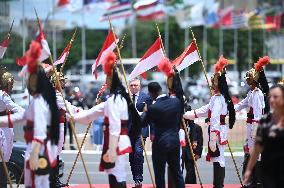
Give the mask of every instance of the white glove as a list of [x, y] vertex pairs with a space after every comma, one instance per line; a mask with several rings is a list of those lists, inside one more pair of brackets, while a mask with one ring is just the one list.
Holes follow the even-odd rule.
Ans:
[[182, 129], [179, 130], [179, 135], [180, 145], [181, 147], [185, 147], [186, 146], [185, 137], [185, 131]]
[[251, 133], [252, 135], [251, 136], [253, 140], [255, 140], [257, 132], [257, 129], [259, 124], [255, 122], [253, 122], [252, 125], [252, 129]]
[[117, 157], [117, 151], [118, 141], [119, 137], [117, 136], [116, 136], [110, 134], [109, 141], [109, 148], [106, 153], [103, 157], [104, 161], [107, 162], [114, 163], [116, 161]]
[[195, 115], [194, 110], [190, 110], [192, 111], [188, 111], [182, 116], [186, 119], [193, 120], [195, 119]]
[[38, 142], [33, 141], [32, 144], [32, 150], [30, 154], [29, 162], [30, 168], [32, 171], [37, 170], [38, 166], [39, 157], [40, 147], [41, 149], [41, 144]]
[[217, 136], [215, 132], [211, 132], [210, 135], [210, 137], [209, 146], [212, 152], [215, 152], [216, 150], [217, 140]]

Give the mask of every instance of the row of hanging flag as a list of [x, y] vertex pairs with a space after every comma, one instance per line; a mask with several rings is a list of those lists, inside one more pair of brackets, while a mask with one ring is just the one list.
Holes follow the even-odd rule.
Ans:
[[232, 6], [221, 8], [219, 2], [215, 0], [201, 0], [197, 1], [183, 0], [135, 0], [137, 1], [129, 0], [58, 0], [56, 6], [56, 12], [65, 9], [75, 12], [82, 11], [99, 11], [104, 10], [100, 21], [105, 21], [109, 18], [114, 19], [118, 19], [127, 18], [134, 15], [140, 20], [146, 21], [151, 20], [160, 21], [164, 19], [166, 14], [175, 17], [177, 22], [181, 28], [184, 28], [198, 26], [202, 26], [227, 29], [240, 28], [265, 29], [275, 30], [284, 27], [283, 11], [283, 7], [277, 7], [257, 8], [253, 11], [249, 11], [245, 9], [237, 9]]
[[[129, 80], [133, 78], [140, 75], [145, 78], [146, 76], [146, 72], [151, 69], [158, 66], [163, 59], [167, 58], [163, 46], [160, 34], [154, 42], [139, 61], [129, 76]], [[184, 51], [184, 52], [175, 59], [172, 63], [180, 71], [186, 68], [191, 65], [195, 62], [200, 60], [197, 45], [194, 39]], [[108, 53], [114, 51], [119, 40], [114, 31], [110, 29], [104, 43], [98, 56], [95, 62], [92, 67], [92, 73], [96, 79], [98, 75], [97, 72], [98, 68], [106, 58]], [[40, 20], [37, 15], [37, 20], [39, 31], [34, 41], [39, 43], [42, 49], [38, 61], [43, 62], [51, 57], [50, 49]], [[76, 32], [75, 31], [70, 41], [65, 48], [59, 57], [54, 63], [54, 65], [58, 65], [62, 64], [64, 65], [69, 54]], [[0, 59], [2, 59], [8, 47], [9, 42], [13, 25], [12, 23], [9, 31], [6, 37], [0, 46]], [[16, 59], [17, 65], [23, 67], [19, 75], [22, 77], [27, 72], [27, 68], [26, 63], [28, 60], [26, 56], [27, 52], [21, 57]], [[46, 72], [47, 72], [53, 67], [48, 64], [42, 63]]]

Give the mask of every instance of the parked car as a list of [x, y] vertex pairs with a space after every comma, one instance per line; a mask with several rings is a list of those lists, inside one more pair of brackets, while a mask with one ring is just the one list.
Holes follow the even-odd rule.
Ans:
[[[10, 177], [12, 181], [12, 183], [17, 184], [21, 180], [20, 184], [24, 183], [24, 173], [22, 177], [21, 179], [21, 176], [22, 175], [24, 168], [24, 158], [27, 145], [23, 142], [15, 142], [13, 146], [12, 154], [10, 159], [7, 165]], [[64, 162], [60, 156], [59, 161], [59, 176], [63, 178]]]

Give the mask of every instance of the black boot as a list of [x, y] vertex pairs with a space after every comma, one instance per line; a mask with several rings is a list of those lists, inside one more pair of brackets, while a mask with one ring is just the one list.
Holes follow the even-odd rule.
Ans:
[[223, 188], [224, 186], [225, 170], [225, 168], [220, 166], [219, 162], [213, 162], [213, 168], [214, 172], [213, 176], [214, 176], [213, 184], [214, 188]]
[[109, 187], [112, 188], [126, 188], [126, 182], [125, 181], [121, 182], [117, 182], [116, 177], [113, 175], [111, 174], [107, 177], [109, 177]]
[[7, 188], [7, 179], [4, 168], [3, 163], [4, 162], [0, 162], [0, 180], [1, 178], [0, 184], [0, 188]]
[[60, 182], [59, 173], [59, 157], [57, 157], [57, 165], [53, 168], [51, 170], [49, 179], [50, 181], [50, 187], [55, 188], [67, 187], [69, 185], [67, 184], [62, 184], [64, 183]]
[[56, 188], [67, 187], [68, 185], [69, 184], [65, 184], [60, 181], [59, 172], [59, 155], [57, 158], [57, 164], [55, 168], [56, 169], [55, 174], [55, 182]]

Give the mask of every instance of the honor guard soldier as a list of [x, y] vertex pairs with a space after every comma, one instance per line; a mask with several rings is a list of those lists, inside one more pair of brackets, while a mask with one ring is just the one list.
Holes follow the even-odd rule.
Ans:
[[[66, 122], [66, 115], [67, 111], [65, 106], [65, 102], [66, 103], [68, 110], [73, 114], [79, 112], [80, 109], [75, 106], [74, 106], [69, 102], [66, 99], [64, 102], [64, 99], [60, 91], [60, 87], [61, 87], [64, 91], [66, 82], [66, 78], [62, 72], [60, 71], [61, 72], [56, 72], [57, 75], [60, 83], [60, 85], [57, 82], [55, 73], [53, 73], [51, 77], [51, 81], [54, 87], [56, 94], [56, 99], [57, 103], [60, 113], [59, 120], [60, 126], [60, 130], [58, 148], [58, 153], [57, 160], [59, 160], [59, 155], [61, 154], [63, 146], [64, 146], [64, 129]], [[67, 185], [60, 182], [59, 173], [59, 165], [57, 162], [57, 166], [53, 169], [52, 170], [50, 174], [50, 181], [51, 187], [57, 188], [59, 187], [63, 187], [67, 186]]]
[[209, 142], [208, 143], [208, 152], [206, 158], [207, 161], [213, 161], [213, 182], [214, 188], [224, 188], [225, 168], [225, 158], [224, 153], [227, 142], [228, 126], [225, 122], [225, 118], [229, 111], [229, 127], [232, 128], [235, 122], [235, 112], [233, 104], [231, 98], [229, 94], [228, 87], [226, 80], [225, 71], [225, 67], [228, 63], [228, 60], [221, 56], [215, 66], [215, 73], [212, 75], [211, 80], [212, 84], [211, 89], [213, 94], [208, 104], [198, 109], [185, 112], [184, 118], [191, 120], [201, 117], [207, 117], [210, 122], [208, 129]]
[[[10, 113], [15, 113], [19, 112], [24, 111], [24, 109], [12, 101], [10, 96], [9, 95], [12, 90], [14, 81], [13, 75], [9, 72], [8, 72], [6, 68], [1, 66], [0, 69], [0, 116], [8, 115]], [[3, 188], [7, 187], [7, 178], [5, 174], [3, 161], [4, 162], [8, 162], [10, 158], [12, 152], [13, 144], [14, 133], [13, 130], [13, 124], [10, 124], [9, 127], [4, 128], [0, 128], [0, 149], [3, 155], [4, 159], [4, 161], [0, 160], [0, 187]]]
[[103, 64], [103, 69], [106, 76], [106, 81], [108, 88], [110, 92], [109, 98], [104, 102], [99, 104], [88, 110], [85, 110], [74, 115], [74, 121], [80, 123], [84, 124], [88, 124], [100, 116], [104, 116], [104, 137], [103, 148], [99, 170], [102, 171], [106, 171], [109, 177], [110, 188], [126, 188], [126, 171], [125, 166], [126, 158], [125, 154], [132, 152], [131, 144], [128, 135], [127, 124], [128, 126], [128, 107], [131, 101], [129, 95], [123, 85], [119, 77], [119, 73], [116, 66], [116, 56], [113, 52], [109, 52]]
[[0, 126], [6, 126], [10, 123], [18, 124], [21, 123], [26, 123], [24, 130], [24, 137], [27, 144], [27, 148], [25, 154], [24, 183], [27, 188], [50, 188], [49, 179], [50, 168], [56, 167], [57, 159], [57, 147], [59, 139], [59, 111], [57, 105], [55, 92], [53, 87], [46, 75], [42, 66], [38, 63], [38, 59], [41, 53], [41, 47], [38, 42], [32, 41], [30, 48], [25, 55], [25, 65], [22, 71], [28, 73], [27, 87], [30, 95], [33, 97], [27, 109], [23, 112], [13, 114], [9, 116], [4, 116], [0, 117]]
[[[243, 174], [245, 170], [250, 156], [250, 151], [255, 143], [255, 135], [257, 127], [258, 127], [259, 121], [262, 117], [264, 113], [269, 113], [269, 106], [266, 101], [267, 96], [269, 91], [269, 87], [266, 78], [263, 68], [265, 65], [269, 63], [269, 56], [264, 57], [259, 59], [259, 61], [253, 66], [255, 67], [247, 71], [245, 79], [247, 83], [250, 87], [250, 90], [247, 95], [246, 98], [234, 106], [235, 110], [239, 111], [245, 108], [247, 109], [247, 132], [246, 141], [244, 146], [244, 150], [245, 154], [243, 165]], [[257, 177], [256, 168], [252, 174], [251, 182], [250, 186], [256, 187], [258, 181], [260, 184], [260, 179], [261, 178]], [[257, 167], [257, 169], [259, 165], [258, 163]]]

